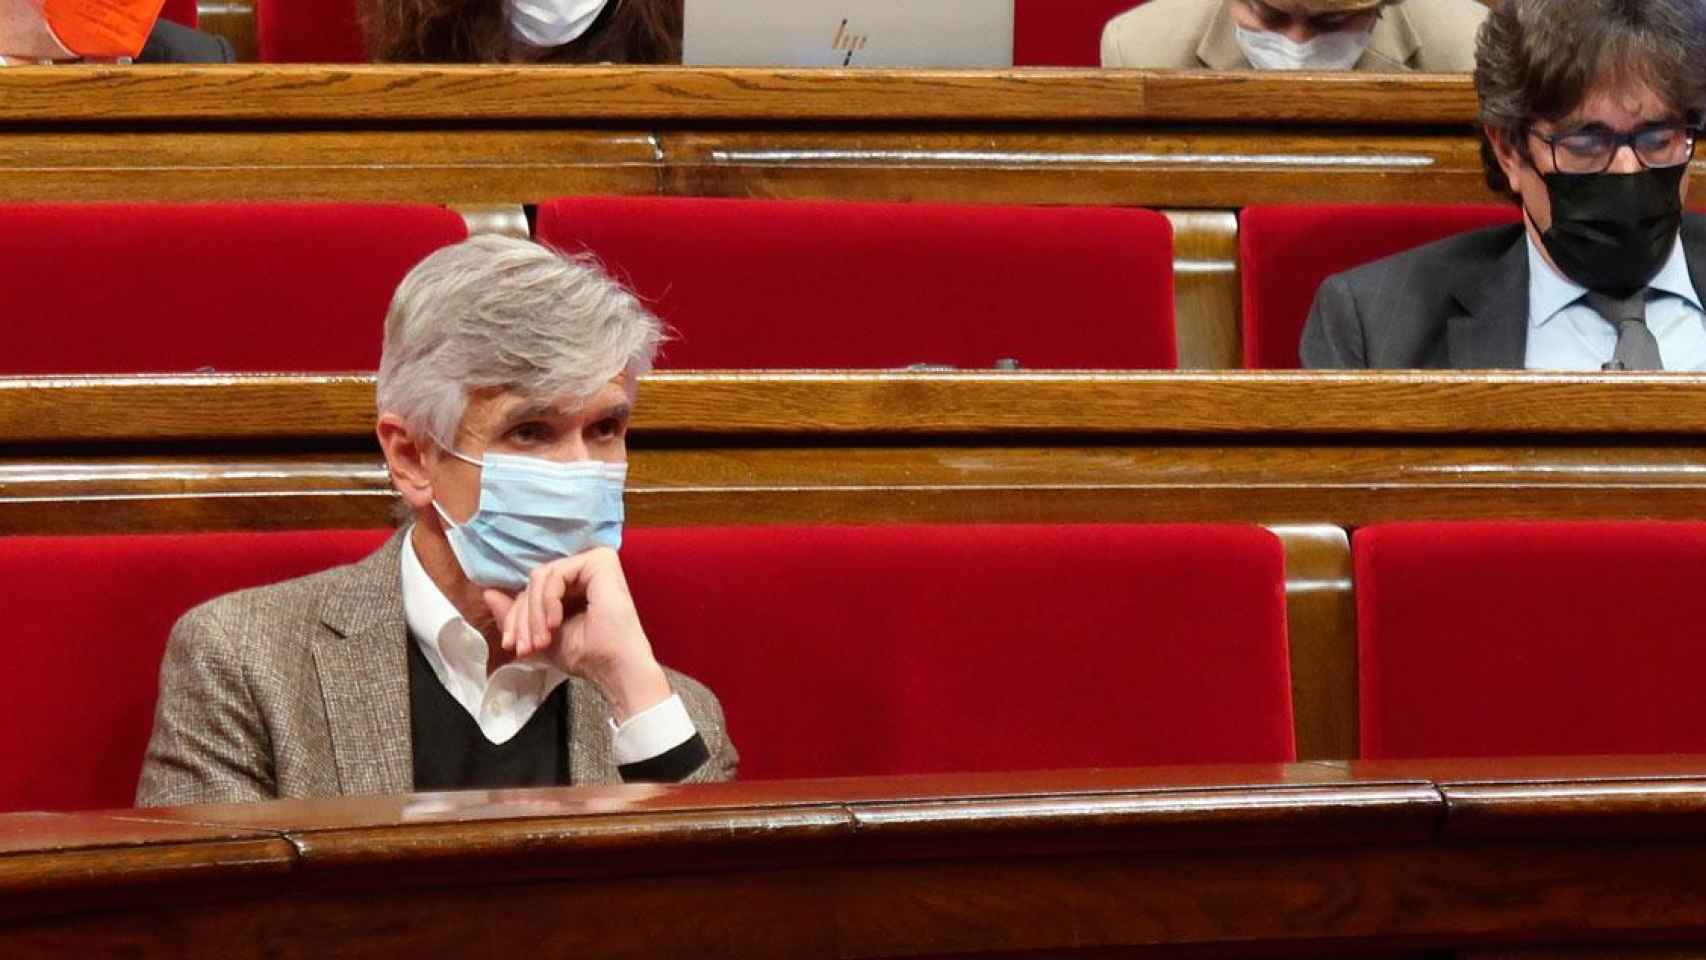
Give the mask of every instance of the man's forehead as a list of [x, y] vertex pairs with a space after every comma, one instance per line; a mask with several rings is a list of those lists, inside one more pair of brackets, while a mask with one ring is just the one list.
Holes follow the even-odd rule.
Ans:
[[492, 418], [502, 420], [520, 417], [545, 415], [574, 416], [584, 414], [604, 415], [627, 408], [631, 401], [630, 381], [625, 373], [616, 376], [589, 396], [579, 392], [566, 392], [555, 395], [526, 394], [510, 388], [488, 388], [477, 391], [471, 396], [470, 409], [481, 408]]
[[1605, 77], [1590, 87], [1581, 104], [1560, 122], [1560, 126], [1579, 126], [1596, 123], [1616, 128], [1637, 126], [1642, 123], [1681, 120], [1680, 112], [1643, 80], [1634, 78], [1624, 79]]

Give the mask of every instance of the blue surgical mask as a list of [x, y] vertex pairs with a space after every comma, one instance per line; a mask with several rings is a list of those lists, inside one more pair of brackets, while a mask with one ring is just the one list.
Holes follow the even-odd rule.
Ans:
[[482, 468], [479, 503], [476, 512], [466, 523], [456, 524], [435, 500], [433, 504], [445, 526], [448, 542], [466, 577], [482, 587], [518, 591], [526, 586], [529, 574], [538, 566], [600, 546], [619, 548], [624, 517], [623, 494], [627, 464], [588, 460], [561, 462], [490, 452], [480, 461], [444, 447], [451, 455]]

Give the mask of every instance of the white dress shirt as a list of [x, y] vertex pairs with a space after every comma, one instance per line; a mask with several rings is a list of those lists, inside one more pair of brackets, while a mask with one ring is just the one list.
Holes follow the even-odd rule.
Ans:
[[[488, 645], [483, 635], [466, 621], [428, 575], [412, 546], [412, 528], [404, 537], [401, 553], [401, 580], [405, 618], [411, 634], [442, 686], [474, 719], [487, 740], [500, 745], [515, 736], [558, 685], [569, 676], [548, 662], [516, 661], [502, 665], [488, 675]], [[619, 766], [654, 758], [690, 740], [697, 731], [679, 696], [675, 695], [627, 719], [620, 726], [611, 721], [614, 760]]]
[[[1587, 289], [1565, 277], [1546, 262], [1532, 236], [1527, 237], [1528, 250], [1530, 315], [1525, 361], [1527, 369], [1597, 371], [1613, 357], [1617, 340], [1616, 328], [1583, 301]], [[1646, 311], [1647, 325], [1657, 340], [1664, 370], [1706, 371], [1706, 310], [1691, 278], [1679, 236], [1666, 263], [1651, 282]]]

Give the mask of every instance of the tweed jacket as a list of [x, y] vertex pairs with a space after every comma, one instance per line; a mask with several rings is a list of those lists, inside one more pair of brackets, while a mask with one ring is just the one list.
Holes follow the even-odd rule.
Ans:
[[[1319, 288], [1301, 339], [1301, 358], [1305, 368], [1367, 368], [1524, 369], [1529, 324], [1528, 261], [1522, 223], [1461, 233], [1327, 278]], [[1706, 216], [1685, 213], [1680, 232], [1684, 256], [1697, 291], [1706, 286]]]
[[[173, 628], [161, 669], [159, 701], [137, 793], [137, 805], [147, 806], [410, 792], [413, 788], [407, 633], [400, 585], [401, 531], [362, 561], [283, 583], [229, 594], [191, 610]], [[571, 677], [569, 697], [568, 765], [572, 784], [621, 782], [613, 759], [607, 707], [591, 683]], [[737, 761], [717, 700], [702, 684], [670, 670], [668, 679], [685, 704], [711, 755], [687, 780], [732, 780]]]
[[[1102, 35], [1101, 60], [1102, 67], [1237, 70], [1251, 68], [1236, 40], [1233, 20], [1225, 5], [1233, 0], [1152, 0], [1107, 22]], [[1488, 11], [1475, 0], [1413, 0], [1384, 8], [1373, 29], [1368, 49], [1353, 69], [1368, 72], [1471, 72], [1474, 65], [1477, 32]]]

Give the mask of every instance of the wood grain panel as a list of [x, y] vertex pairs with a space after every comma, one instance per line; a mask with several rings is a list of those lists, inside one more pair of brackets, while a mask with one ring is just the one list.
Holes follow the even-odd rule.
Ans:
[[1495, 203], [1485, 185], [1476, 140], [1467, 130], [1444, 133], [1391, 133], [1363, 131], [1221, 129], [1194, 127], [1102, 127], [1095, 130], [969, 129], [890, 131], [839, 127], [804, 130], [692, 130], [660, 134], [665, 158], [664, 192], [688, 195], [787, 198], [1136, 205], [1224, 210], [1255, 203], [1361, 202]]
[[[1456, 436], [1623, 437], [1644, 433], [1675, 437], [1706, 432], [1706, 377], [1674, 373], [1575, 374], [1514, 372], [952, 372], [783, 372], [653, 373], [642, 384], [634, 427], [645, 435], [721, 437], [978, 437], [1290, 437]], [[372, 377], [365, 375], [185, 375], [0, 379], [0, 444], [76, 443], [92, 441], [366, 437], [374, 420]]]
[[1239, 269], [1238, 221], [1234, 211], [1165, 211], [1174, 231], [1175, 323], [1181, 369], [1236, 369], [1242, 365], [1241, 332], [1242, 292]]
[[[660, 448], [639, 437], [645, 448], [634, 450], [627, 502], [630, 524], [673, 526], [720, 523], [957, 522], [1234, 522], [1349, 526], [1413, 519], [1698, 519], [1706, 487], [1706, 459], [1693, 448], [1492, 445], [1484, 447], [1200, 446], [945, 446]], [[110, 466], [41, 467], [24, 459], [0, 460], [0, 533], [72, 533], [383, 526], [392, 500], [375, 453], [299, 470], [281, 470], [275, 460], [205, 456], [160, 460], [109, 453]]]
[[1358, 687], [1355, 606], [1349, 536], [1343, 528], [1327, 525], [1274, 526], [1273, 531], [1285, 545], [1287, 633], [1290, 647], [1292, 702], [1298, 760], [1353, 757], [1358, 753]]
[[[0, 78], [0, 200], [370, 200], [518, 204], [574, 193], [846, 198], [1025, 203], [1150, 205], [1175, 209], [1233, 210], [1257, 202], [1487, 202], [1474, 130], [1474, 96], [1467, 77], [1049, 70], [1017, 71], [740, 70], [667, 67], [226, 65], [208, 66], [10, 68]], [[209, 12], [241, 18], [242, 0]], [[1706, 204], [1706, 178], [1697, 178], [1694, 201]]]
[[1476, 115], [1473, 88], [1465, 76], [1372, 77], [1344, 74], [1279, 77], [1247, 71], [1234, 73], [1076, 70], [960, 71], [927, 70], [733, 69], [619, 66], [369, 65], [230, 65], [77, 69], [17, 67], [0, 74], [0, 116], [11, 122], [34, 120], [103, 123], [202, 120], [271, 122], [564, 120], [951, 121], [973, 116], [995, 123], [1028, 121], [1044, 123], [1179, 120], [1192, 122], [1335, 123], [1467, 126]]
[[89, 131], [0, 128], [0, 201], [239, 201], [243, 200], [423, 202], [453, 204], [514, 204], [574, 193], [644, 194], [657, 191], [656, 153], [651, 135], [644, 131], [313, 129], [284, 130], [247, 127], [229, 129]]

